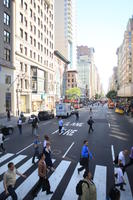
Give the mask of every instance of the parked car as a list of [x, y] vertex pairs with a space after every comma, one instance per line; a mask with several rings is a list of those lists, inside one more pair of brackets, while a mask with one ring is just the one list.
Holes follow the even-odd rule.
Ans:
[[51, 111], [39, 111], [38, 115], [38, 119], [41, 121], [50, 119], [54, 118], [54, 113]]
[[33, 120], [37, 117], [38, 118], [36, 115], [32, 114], [29, 118], [28, 120], [28, 124], [32, 124]]
[[14, 130], [13, 126], [11, 125], [8, 126], [2, 125], [0, 127], [0, 132], [4, 133], [2, 134], [6, 136], [7, 135], [9, 135], [13, 134]]

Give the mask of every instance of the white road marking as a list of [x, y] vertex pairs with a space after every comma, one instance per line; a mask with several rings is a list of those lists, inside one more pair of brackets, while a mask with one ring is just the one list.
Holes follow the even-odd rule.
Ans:
[[7, 153], [7, 154], [2, 156], [1, 158], [0, 156], [0, 163], [4, 162], [6, 160], [15, 154], [10, 153]]
[[[11, 160], [10, 162], [13, 162], [14, 164], [15, 165], [21, 161], [28, 156], [22, 155], [18, 155], [18, 156]], [[7, 167], [8, 169], [7, 164], [9, 163], [4, 164], [4, 165], [0, 167], [0, 175], [4, 173], [6, 170], [7, 172]]]
[[106, 181], [107, 172], [107, 168], [106, 166], [102, 166], [96, 165], [94, 176], [94, 182], [96, 186], [97, 190], [97, 199], [100, 200], [106, 200], [106, 186], [107, 182]]
[[50, 134], [52, 134], [52, 135], [58, 132], [59, 130], [57, 128], [57, 130]]
[[29, 145], [23, 149], [16, 153], [16, 155], [20, 154], [21, 153], [30, 147], [33, 146], [34, 143], [33, 143]]
[[78, 171], [77, 171], [79, 167], [81, 167], [79, 163], [78, 163], [71, 178], [69, 183], [62, 198], [62, 200], [66, 200], [70, 199], [73, 200], [78, 199], [78, 197], [75, 190], [76, 188], [77, 183], [81, 180], [83, 179], [83, 172], [85, 171], [80, 172], [80, 174], [78, 174]]
[[108, 123], [109, 129], [111, 125], [109, 124], [111, 123]]
[[115, 159], [114, 146], [112, 144], [111, 146], [112, 158], [113, 162]]
[[[35, 185], [38, 181], [39, 180], [38, 175], [38, 169], [36, 169], [30, 176], [29, 175], [25, 181], [23, 181], [23, 182], [16, 190], [16, 192], [18, 196], [18, 200], [23, 200], [25, 197]], [[53, 162], [56, 160], [52, 160]]]
[[74, 141], [70, 146], [62, 157], [63, 158], [65, 158], [68, 153], [74, 144]]
[[8, 141], [10, 138], [9, 137], [5, 139], [4, 142]]
[[[61, 161], [61, 162], [56, 169], [54, 173], [50, 176], [49, 180], [51, 187], [51, 191], [55, 191], [60, 182], [64, 176], [71, 163], [70, 161], [66, 161], [65, 160]], [[38, 198], [33, 199], [36, 200], [45, 200], [43, 199], [50, 200], [52, 196], [53, 195], [46, 195], [46, 193], [40, 192], [37, 197]]]

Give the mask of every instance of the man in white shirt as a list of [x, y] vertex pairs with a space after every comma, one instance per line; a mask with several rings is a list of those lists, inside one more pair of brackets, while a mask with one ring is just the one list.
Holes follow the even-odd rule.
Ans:
[[128, 155], [128, 150], [124, 149], [126, 150], [121, 151], [118, 156], [118, 165], [122, 164], [123, 166], [123, 174], [125, 171], [125, 164], [126, 166], [125, 156]]
[[119, 168], [117, 168], [117, 178], [115, 186], [119, 186], [120, 188], [120, 190], [125, 191], [125, 188], [124, 190], [123, 185], [125, 185], [124, 177], [122, 169], [123, 169], [123, 164], [120, 163], [119, 166]]

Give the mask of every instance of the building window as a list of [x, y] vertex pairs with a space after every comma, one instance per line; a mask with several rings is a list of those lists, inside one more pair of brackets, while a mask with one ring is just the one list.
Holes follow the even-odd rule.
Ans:
[[6, 13], [4, 11], [4, 25], [5, 23], [8, 27], [10, 24], [10, 16]]
[[4, 0], [4, 4], [8, 9], [10, 6], [10, 0]]
[[32, 19], [33, 14], [32, 9], [30, 9], [30, 16]]
[[20, 53], [23, 53], [23, 46], [24, 45], [20, 44]]
[[27, 9], [27, 3], [24, 3], [24, 8], [26, 12]]
[[6, 48], [4, 50], [4, 58], [6, 61], [10, 61], [10, 50]]
[[23, 0], [21, 0], [21, 7], [23, 7]]
[[25, 39], [27, 42], [28, 37], [26, 31], [25, 34]]
[[27, 47], [23, 48], [25, 49], [25, 55], [27, 55]]
[[5, 101], [6, 105], [6, 109], [7, 109], [11, 110], [11, 93], [6, 93]]
[[22, 90], [23, 87], [23, 79], [20, 80], [20, 86]]
[[20, 70], [23, 71], [23, 64], [24, 63], [20, 62]]
[[36, 27], [34, 25], [34, 33], [36, 36]]
[[28, 89], [28, 82], [29, 81], [25, 80], [25, 89]]
[[10, 33], [8, 31], [4, 30], [4, 42], [9, 43], [10, 43]]
[[27, 72], [28, 68], [27, 69], [27, 64], [25, 64], [25, 72]]
[[34, 51], [34, 59], [36, 59], [36, 53]]
[[30, 58], [32, 58], [32, 50], [30, 50]]
[[6, 75], [5, 80], [5, 84], [9, 84], [7, 85], [11, 84], [11, 76], [10, 75]]
[[24, 24], [27, 28], [27, 19], [25, 17], [24, 22]]
[[70, 79], [68, 79], [68, 82], [70, 82]]
[[30, 37], [30, 42], [31, 46], [33, 42], [33, 39], [31, 35]]
[[24, 14], [20, 13], [20, 22], [23, 23], [23, 15]]
[[36, 47], [36, 39], [34, 39], [34, 47]]
[[23, 29], [20, 28], [20, 37], [23, 38]]
[[74, 79], [72, 79], [72, 82], [74, 82]]

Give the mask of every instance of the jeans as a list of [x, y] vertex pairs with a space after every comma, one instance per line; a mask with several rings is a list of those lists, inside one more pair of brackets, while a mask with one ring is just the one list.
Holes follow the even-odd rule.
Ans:
[[18, 199], [17, 195], [15, 191], [15, 188], [14, 187], [10, 185], [10, 187], [9, 185], [7, 189], [9, 194], [7, 196], [5, 193], [1, 196], [3, 197], [0, 197], [0, 200], [6, 200], [10, 195], [12, 198], [12, 200], [17, 200]]
[[62, 127], [63, 126], [59, 126], [59, 133], [61, 133]]
[[37, 149], [35, 149], [34, 154], [32, 159], [32, 163], [36, 162], [35, 161], [35, 157], [37, 157], [39, 160], [39, 150]]
[[2, 149], [2, 151], [5, 151], [5, 149], [3, 145], [3, 143], [0, 144], [0, 149]]
[[115, 186], [119, 186], [121, 190], [122, 188], [123, 190], [123, 187], [124, 183], [118, 183], [120, 184], [115, 184]]
[[32, 193], [33, 196], [37, 196], [36, 195], [39, 191], [42, 187], [42, 191], [46, 191], [47, 193], [50, 192], [50, 187], [49, 180], [48, 179], [43, 177], [39, 177], [39, 180], [37, 184], [33, 190]]
[[19, 133], [22, 134], [22, 125], [18, 125]]
[[79, 168], [78, 169], [79, 172], [85, 169], [87, 172], [89, 169], [89, 159], [87, 158], [81, 158], [83, 159], [83, 163], [81, 165], [83, 166]]
[[90, 133], [91, 129], [93, 133], [94, 129], [93, 130], [92, 125], [90, 125], [89, 129], [89, 133]]
[[36, 136], [37, 134], [37, 129], [33, 127], [32, 128], [32, 135]]

